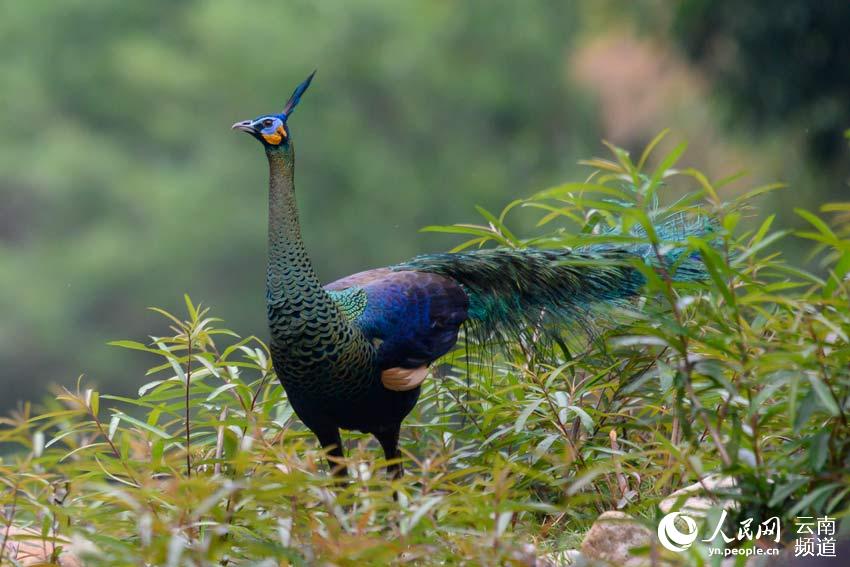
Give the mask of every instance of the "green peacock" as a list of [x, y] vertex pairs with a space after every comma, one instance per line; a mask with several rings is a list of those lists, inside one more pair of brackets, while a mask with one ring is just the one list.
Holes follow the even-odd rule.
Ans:
[[[295, 191], [295, 152], [288, 120], [313, 79], [315, 72], [297, 87], [282, 112], [236, 123], [232, 128], [248, 133], [262, 143], [269, 163], [269, 191], [267, 309], [273, 365], [295, 412], [325, 448], [336, 474], [345, 475], [340, 430], [356, 430], [374, 435], [383, 448], [392, 476], [403, 474], [397, 446], [402, 422], [415, 406], [430, 365], [453, 348], [463, 327], [467, 336], [482, 341], [509, 343], [529, 329], [555, 336], [585, 325], [599, 306], [624, 305], [639, 295], [646, 280], [634, 264], [635, 257], [655, 264], [649, 246], [591, 246], [579, 250], [509, 249], [505, 248], [423, 255], [395, 265], [361, 272], [324, 285], [318, 279], [301, 237]], [[675, 279], [694, 280], [704, 277], [700, 260], [674, 248], [664, 260], [676, 264]], [[657, 227], [658, 233], [683, 237], [704, 232], [706, 228], [671, 222]]]

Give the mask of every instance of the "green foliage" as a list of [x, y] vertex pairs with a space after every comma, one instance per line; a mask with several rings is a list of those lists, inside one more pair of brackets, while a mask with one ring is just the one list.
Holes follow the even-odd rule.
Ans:
[[[171, 323], [171, 335], [115, 344], [153, 357], [152, 379], [133, 397], [109, 396], [81, 385], [59, 395], [42, 414], [26, 409], [2, 421], [0, 479], [7, 523], [34, 528], [37, 540], [65, 541], [76, 534], [98, 547], [86, 564], [247, 565], [269, 557], [276, 564], [523, 564], [531, 557], [572, 548], [601, 510], [622, 509], [655, 526], [660, 498], [713, 472], [737, 478], [738, 488], [711, 496], [736, 499], [741, 516], [781, 515], [784, 525], [795, 516], [846, 516], [850, 502], [850, 429], [847, 425], [850, 393], [850, 235], [843, 223], [834, 226], [808, 211], [797, 212], [812, 227], [795, 235], [773, 229], [771, 216], [751, 231], [738, 228], [753, 199], [774, 187], [759, 187], [731, 203], [719, 199], [724, 182], [712, 182], [697, 170], [674, 170], [682, 145], [648, 171], [646, 155], [635, 163], [626, 152], [613, 147], [613, 158], [587, 161], [595, 170], [586, 183], [569, 183], [512, 203], [497, 215], [482, 210], [483, 223], [445, 228], [473, 238], [457, 248], [495, 243], [512, 246], [577, 246], [640, 241], [661, 255], [673, 243], [699, 253], [711, 277], [706, 282], [680, 282], [665, 269], [641, 266], [648, 281], [646, 300], [596, 330], [590, 343], [543, 348], [525, 340], [504, 357], [459, 347], [426, 383], [420, 403], [401, 433], [407, 473], [400, 481], [385, 480], [378, 450], [361, 435], [349, 435], [350, 483], [334, 485], [312, 436], [299, 424], [274, 377], [265, 345], [255, 337], [240, 338], [186, 298], [186, 319], [160, 311]], [[710, 237], [670, 243], [652, 231], [652, 217], [710, 215], [721, 227]], [[786, 264], [776, 244], [793, 237], [814, 241], [829, 276], [822, 279]], [[541, 211], [545, 237], [526, 238], [507, 225], [511, 212], [521, 208]], [[693, 193], [671, 204], [663, 204], [664, 182], [675, 176], [691, 182]], [[675, 565], [708, 565], [707, 550], [698, 543], [685, 554], [667, 558]], [[850, 204], [827, 208], [845, 216]]]

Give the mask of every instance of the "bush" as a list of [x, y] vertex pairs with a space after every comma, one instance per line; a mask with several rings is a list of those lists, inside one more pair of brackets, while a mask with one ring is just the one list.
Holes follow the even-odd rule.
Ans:
[[[795, 516], [846, 515], [850, 491], [850, 431], [847, 422], [850, 375], [849, 230], [834, 231], [818, 215], [797, 211], [813, 228], [793, 236], [815, 241], [821, 276], [785, 264], [777, 243], [793, 235], [772, 229], [772, 215], [750, 230], [742, 227], [752, 199], [776, 186], [760, 187], [727, 204], [717, 194], [728, 181], [711, 182], [698, 171], [672, 169], [685, 147], [680, 145], [651, 172], [645, 166], [658, 137], [635, 165], [624, 151], [612, 147], [614, 158], [585, 162], [596, 170], [586, 183], [569, 183], [514, 202], [497, 216], [481, 210], [485, 224], [429, 228], [472, 236], [458, 248], [487, 245], [561, 247], [605, 243], [643, 244], [663, 256], [673, 243], [660, 239], [652, 227], [660, 220], [712, 218], [718, 230], [677, 243], [703, 259], [709, 277], [703, 282], [677, 282], [669, 270], [639, 265], [648, 282], [644, 301], [606, 316], [589, 338], [543, 347], [525, 339], [500, 356], [470, 344], [456, 350], [435, 372], [402, 432], [407, 474], [399, 481], [386, 480], [377, 448], [363, 435], [349, 434], [350, 483], [334, 485], [312, 435], [300, 425], [275, 378], [266, 346], [256, 337], [240, 338], [186, 297], [186, 319], [161, 311], [171, 325], [169, 333], [144, 343], [120, 340], [114, 345], [147, 353], [157, 361], [135, 399], [112, 396], [87, 388], [81, 379], [75, 391], [64, 390], [38, 415], [26, 406], [2, 421], [0, 477], [7, 529], [0, 540], [24, 527], [48, 550], [76, 538], [97, 547], [85, 564], [225, 565], [275, 564], [532, 564], [533, 558], [574, 547], [601, 511], [620, 508], [655, 527], [659, 501], [675, 489], [715, 473], [737, 478], [737, 488], [714, 497], [736, 499], [740, 517], [781, 516], [787, 545]], [[547, 234], [523, 239], [507, 228], [508, 213], [519, 208], [540, 209]], [[656, 194], [674, 177], [691, 184], [691, 194], [662, 207]], [[706, 548], [697, 543], [687, 554], [669, 556], [671, 563], [698, 564], [708, 561]], [[850, 205], [828, 205], [823, 210], [848, 214]]]

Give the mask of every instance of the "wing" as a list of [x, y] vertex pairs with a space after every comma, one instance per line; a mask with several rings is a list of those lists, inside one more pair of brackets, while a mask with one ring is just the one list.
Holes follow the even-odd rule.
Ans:
[[389, 268], [379, 268], [360, 272], [345, 277], [325, 285], [325, 289], [329, 291], [342, 291], [354, 287], [361, 286], [368, 283], [382, 278], [395, 272]]
[[[378, 348], [378, 362], [382, 370], [393, 370], [386, 375], [390, 377], [400, 374], [397, 369], [421, 369], [449, 351], [455, 345], [460, 327], [467, 318], [468, 298], [461, 286], [450, 278], [435, 274], [412, 271], [398, 271], [382, 268], [352, 275], [325, 286], [346, 314]], [[421, 371], [415, 375], [420, 380], [425, 376]]]

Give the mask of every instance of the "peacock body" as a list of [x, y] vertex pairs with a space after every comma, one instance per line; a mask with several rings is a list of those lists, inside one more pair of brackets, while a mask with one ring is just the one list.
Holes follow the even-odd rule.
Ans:
[[[414, 407], [430, 364], [454, 348], [463, 325], [469, 334], [484, 340], [508, 341], [529, 328], [545, 333], [560, 333], [565, 325], [577, 325], [593, 315], [595, 305], [620, 305], [639, 295], [645, 279], [631, 261], [636, 256], [654, 262], [651, 252], [638, 247], [597, 246], [580, 250], [498, 249], [423, 255], [396, 265], [357, 273], [323, 286], [314, 271], [301, 238], [294, 186], [295, 152], [287, 121], [313, 78], [313, 74], [296, 89], [282, 112], [234, 124], [233, 128], [249, 133], [263, 143], [269, 164], [269, 256], [267, 278], [267, 307], [273, 365], [296, 413], [333, 457], [342, 457], [341, 428], [374, 434], [389, 460], [396, 458], [400, 424]], [[684, 258], [675, 273], [679, 279], [699, 279], [703, 274], [699, 260]], [[706, 227], [670, 225], [658, 229], [685, 235], [704, 232]], [[400, 463], [391, 466], [393, 474], [401, 474]]]

